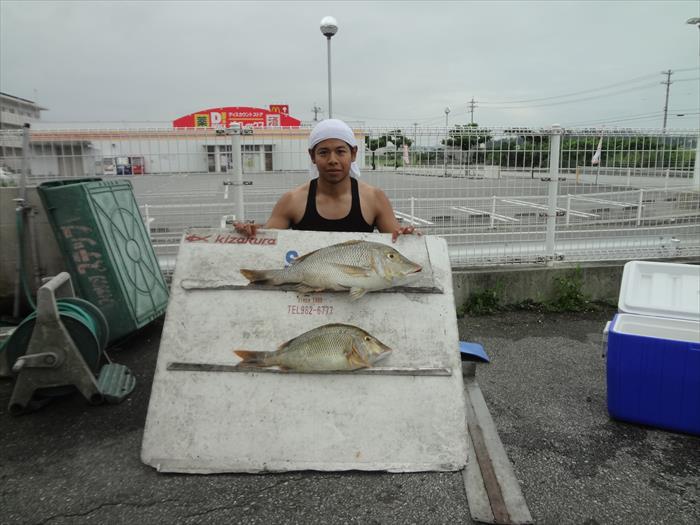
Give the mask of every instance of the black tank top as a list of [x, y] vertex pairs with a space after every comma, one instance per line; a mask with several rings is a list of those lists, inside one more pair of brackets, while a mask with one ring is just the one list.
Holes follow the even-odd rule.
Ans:
[[373, 232], [375, 227], [367, 223], [363, 217], [361, 211], [358, 183], [356, 179], [350, 176], [351, 184], [351, 196], [352, 200], [350, 212], [346, 217], [339, 219], [327, 219], [319, 215], [316, 206], [317, 178], [310, 181], [308, 196], [304, 215], [298, 223], [291, 226], [293, 230], [328, 231], [339, 232]]

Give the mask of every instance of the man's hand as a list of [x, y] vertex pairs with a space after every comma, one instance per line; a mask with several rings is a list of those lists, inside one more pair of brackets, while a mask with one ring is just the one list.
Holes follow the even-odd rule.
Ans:
[[235, 231], [247, 237], [253, 237], [256, 235], [257, 231], [261, 226], [260, 224], [256, 224], [252, 222], [234, 222], [233, 224]]
[[413, 225], [400, 227], [392, 232], [392, 242], [396, 242], [399, 235], [415, 234], [419, 236], [423, 234], [413, 226]]

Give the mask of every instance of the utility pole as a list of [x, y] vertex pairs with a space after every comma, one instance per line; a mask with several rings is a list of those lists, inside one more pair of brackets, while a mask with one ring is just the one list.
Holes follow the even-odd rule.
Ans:
[[666, 75], [667, 77], [666, 81], [660, 83], [666, 85], [666, 90], [664, 112], [663, 125], [663, 129], [665, 132], [667, 123], [668, 104], [670, 87], [671, 83], [672, 83], [670, 79], [673, 72], [669, 68], [669, 70], [660, 72], [662, 75]]
[[472, 98], [469, 104], [470, 108], [471, 118], [471, 123], [473, 126], [474, 122], [474, 110], [476, 106], [477, 108], [475, 101], [473, 97]]
[[318, 112], [322, 111], [322, 108], [317, 106], [315, 102], [312, 110], [314, 113], [314, 122], [315, 122], [319, 119], [317, 118]]

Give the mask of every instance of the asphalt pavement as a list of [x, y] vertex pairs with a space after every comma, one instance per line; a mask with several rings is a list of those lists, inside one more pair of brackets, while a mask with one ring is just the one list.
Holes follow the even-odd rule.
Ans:
[[[384, 474], [379, 472], [197, 475], [160, 474], [140, 462], [139, 453], [162, 325], [158, 320], [109, 353], [114, 361], [128, 366], [138, 378], [135, 392], [120, 405], [89, 406], [78, 394], [58, 399], [34, 414], [12, 417], [7, 410], [13, 383], [0, 379], [0, 524], [144, 523], [155, 524], [236, 523], [363, 523], [372, 524], [439, 523], [471, 523], [461, 473]], [[601, 355], [601, 331], [613, 310], [582, 314], [544, 314], [536, 312], [514, 312], [459, 319], [460, 339], [482, 343], [493, 361], [478, 365], [477, 377], [536, 523], [548, 524], [700, 524], [700, 438], [611, 420], [606, 412], [605, 363]]]

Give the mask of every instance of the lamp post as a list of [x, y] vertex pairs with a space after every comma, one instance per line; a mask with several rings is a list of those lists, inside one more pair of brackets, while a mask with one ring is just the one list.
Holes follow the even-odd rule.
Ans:
[[[700, 134], [696, 140], [696, 155], [692, 182], [695, 189], [700, 189]], [[699, 61], [700, 59], [700, 17], [695, 17], [687, 19], [686, 23], [692, 25], [696, 25], [699, 31], [698, 41], [698, 45]]]
[[700, 54], [700, 17], [694, 17], [686, 20], [686, 23], [690, 25], [696, 25], [699, 31], [699, 56]]
[[447, 170], [446, 166], [447, 156], [448, 138], [449, 134], [448, 129], [448, 116], [451, 108], [447, 107], [444, 109], [446, 121], [446, 137], [444, 143], [445, 146], [443, 152], [444, 177], [447, 176]]
[[331, 67], [331, 37], [337, 33], [338, 27], [336, 19], [331, 16], [325, 16], [320, 23], [320, 29], [322, 33], [327, 39], [327, 50], [328, 72], [328, 117], [332, 119], [332, 100]]

